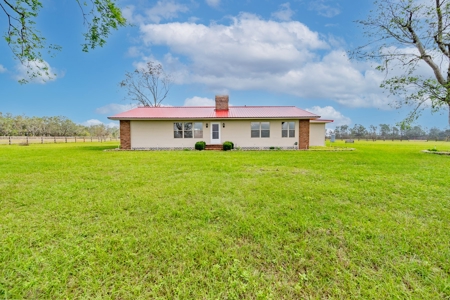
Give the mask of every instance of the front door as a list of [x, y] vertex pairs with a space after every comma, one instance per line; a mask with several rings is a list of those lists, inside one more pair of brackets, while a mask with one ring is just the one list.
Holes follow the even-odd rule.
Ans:
[[220, 123], [211, 123], [211, 144], [219, 144], [221, 143], [220, 138]]

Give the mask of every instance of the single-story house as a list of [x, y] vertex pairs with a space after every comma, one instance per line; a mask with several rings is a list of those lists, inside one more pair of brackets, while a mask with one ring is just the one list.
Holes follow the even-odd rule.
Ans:
[[226, 141], [230, 141], [243, 150], [279, 148], [284, 149], [307, 149], [311, 146], [325, 146], [325, 124], [333, 120], [321, 120], [319, 116], [293, 106], [229, 106], [229, 96], [215, 96], [215, 106], [201, 107], [139, 107], [107, 118], [120, 121], [120, 135], [121, 149], [145, 150], [194, 148], [196, 142], [204, 141], [209, 145], [219, 145]]

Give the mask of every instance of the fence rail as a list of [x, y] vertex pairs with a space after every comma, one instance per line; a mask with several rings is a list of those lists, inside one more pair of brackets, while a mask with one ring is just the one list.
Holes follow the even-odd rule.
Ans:
[[15, 144], [38, 144], [61, 143], [77, 143], [96, 142], [119, 141], [119, 138], [105, 137], [68, 137], [60, 136], [56, 137], [50, 136], [0, 136], [0, 144], [14, 145]]

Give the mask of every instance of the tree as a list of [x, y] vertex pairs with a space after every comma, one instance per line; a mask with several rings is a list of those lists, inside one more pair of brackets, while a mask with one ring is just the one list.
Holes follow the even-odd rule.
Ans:
[[141, 105], [146, 106], [152, 106], [157, 107], [161, 105], [161, 103], [167, 96], [171, 87], [172, 79], [170, 75], [166, 73], [160, 63], [156, 64], [150, 60], [144, 67], [138, 68], [132, 72], [126, 72], [124, 81], [120, 82], [120, 86], [127, 89], [127, 94], [131, 101], [135, 101]]
[[377, 136], [377, 126], [371, 125], [369, 126], [370, 132], [370, 133], [372, 140], [376, 140]]
[[386, 124], [379, 124], [380, 130], [380, 134], [382, 137], [384, 141], [388, 135], [390, 131], [391, 130], [390, 125]]
[[439, 137], [441, 132], [438, 128], [434, 127], [432, 127], [429, 131], [428, 135], [428, 139], [432, 139], [437, 140]]
[[[0, 8], [7, 20], [8, 24], [4, 37], [14, 56], [24, 65], [28, 67], [28, 75], [29, 79], [44, 76], [54, 76], [54, 74], [49, 74], [48, 64], [45, 63], [41, 51], [46, 50], [51, 53], [60, 50], [60, 46], [52, 44], [47, 46], [45, 37], [36, 29], [36, 22], [39, 12], [43, 7], [42, 1], [38, 0], [0, 0]], [[87, 31], [84, 35], [86, 41], [82, 45], [82, 50], [86, 52], [99, 46], [103, 46], [112, 29], [117, 29], [121, 26], [126, 26], [126, 20], [122, 15], [120, 9], [115, 5], [116, 0], [93, 0], [89, 1], [75, 0], [81, 11]], [[19, 82], [24, 83], [28, 82], [25, 78]]]
[[349, 134], [348, 129], [349, 131], [349, 126], [347, 125], [342, 125], [340, 129], [341, 130], [341, 134], [342, 138], [347, 138]]
[[[409, 124], [416, 120], [429, 102], [434, 113], [444, 108], [449, 108], [448, 121], [450, 125], [450, 1], [446, 0], [374, 0], [375, 8], [366, 19], [357, 21], [364, 28], [366, 37], [369, 39], [369, 43], [356, 49], [350, 53], [353, 58], [373, 60], [381, 64], [376, 68], [387, 75], [381, 86], [398, 98], [392, 103], [396, 107], [407, 105], [414, 106], [404, 121]], [[427, 76], [418, 68], [423, 65], [431, 70], [433, 75]]]
[[357, 137], [359, 139], [367, 135], [367, 131], [365, 127], [364, 126], [359, 124], [355, 124], [353, 128], [350, 129], [352, 136]]

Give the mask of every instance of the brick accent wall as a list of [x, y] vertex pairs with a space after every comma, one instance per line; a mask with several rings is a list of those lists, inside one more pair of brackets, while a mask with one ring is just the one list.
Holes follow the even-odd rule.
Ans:
[[310, 121], [309, 119], [303, 120], [305, 119], [301, 119], [300, 121], [299, 119], [299, 149], [304, 150], [309, 149], [309, 144], [310, 126]]
[[229, 96], [227, 95], [217, 95], [215, 96], [216, 110], [229, 110]]
[[120, 120], [120, 149], [127, 149], [127, 150], [131, 149], [131, 132], [130, 121], [128, 120]]

